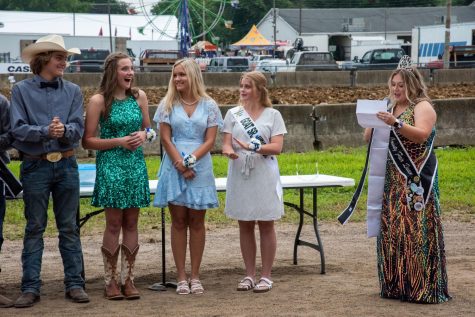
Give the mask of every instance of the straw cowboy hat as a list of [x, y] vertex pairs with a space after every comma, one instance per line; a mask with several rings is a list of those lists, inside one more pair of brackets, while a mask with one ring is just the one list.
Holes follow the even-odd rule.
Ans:
[[37, 54], [45, 52], [54, 51], [64, 52], [69, 55], [78, 54], [82, 54], [78, 48], [74, 48], [66, 49], [65, 47], [64, 40], [62, 36], [53, 34], [54, 35], [48, 35], [40, 38], [34, 43], [29, 45], [23, 50], [22, 54], [22, 58], [25, 63], [29, 63], [33, 58]]

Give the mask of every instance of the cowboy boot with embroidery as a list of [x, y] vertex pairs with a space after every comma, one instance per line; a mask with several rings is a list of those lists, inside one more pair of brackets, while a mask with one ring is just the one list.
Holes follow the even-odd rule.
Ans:
[[139, 245], [136, 246], [132, 253], [128, 247], [122, 244], [121, 249], [122, 247], [121, 258], [121, 275], [122, 291], [125, 298], [129, 300], [134, 299], [139, 299], [140, 295], [134, 284], [134, 268], [136, 256], [139, 249]]
[[120, 288], [118, 284], [119, 278], [119, 274], [117, 269], [117, 265], [120, 248], [118, 245], [116, 251], [112, 253], [102, 245], [101, 249], [103, 257], [105, 274], [104, 276], [105, 282], [104, 297], [110, 300], [119, 300], [123, 299], [123, 295], [121, 293]]

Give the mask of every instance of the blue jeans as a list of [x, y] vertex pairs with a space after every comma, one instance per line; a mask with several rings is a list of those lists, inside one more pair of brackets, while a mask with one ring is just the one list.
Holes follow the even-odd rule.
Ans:
[[4, 239], [3, 236], [3, 225], [5, 214], [6, 208], [5, 189], [5, 184], [0, 179], [0, 252], [2, 247]]
[[65, 291], [84, 287], [84, 280], [81, 275], [83, 271], [83, 256], [76, 216], [79, 202], [79, 179], [78, 166], [74, 156], [69, 158], [64, 158], [55, 163], [44, 160], [30, 160], [26, 159], [21, 163], [20, 177], [23, 187], [23, 197], [25, 208], [26, 225], [24, 239], [24, 247], [22, 253], [23, 276], [21, 288], [21, 292], [31, 292], [39, 295], [41, 283], [40, 276], [44, 245], [43, 236], [47, 223], [47, 212], [50, 195], [52, 196], [56, 225], [59, 233], [59, 248], [63, 263]]

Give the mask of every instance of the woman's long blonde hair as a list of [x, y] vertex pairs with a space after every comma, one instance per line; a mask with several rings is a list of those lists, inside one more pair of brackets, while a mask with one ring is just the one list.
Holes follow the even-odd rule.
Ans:
[[[118, 78], [117, 73], [118, 61], [126, 58], [131, 59], [127, 54], [120, 52], [115, 53], [109, 54], [104, 63], [104, 71], [101, 80], [99, 88], [99, 94], [103, 95], [105, 108], [104, 119], [108, 120], [114, 99], [114, 95], [117, 85], [117, 80]], [[133, 78], [132, 80], [130, 88], [125, 91], [126, 96], [134, 96], [137, 100], [139, 93], [139, 89], [133, 86]]]
[[174, 81], [174, 77], [173, 73], [175, 69], [178, 65], [182, 66], [188, 78], [189, 85], [191, 94], [194, 100], [202, 98], [210, 98], [208, 94], [206, 93], [206, 89], [199, 65], [192, 59], [183, 59], [176, 61], [172, 68], [172, 72], [168, 87], [168, 90], [163, 100], [165, 112], [170, 113], [172, 109], [175, 104], [179, 104], [181, 98], [180, 94], [177, 90]]
[[[272, 107], [272, 103], [269, 97], [269, 95], [268, 91], [266, 87], [267, 83], [267, 79], [266, 78], [261, 72], [255, 71], [250, 71], [252, 72], [247, 72], [242, 74], [240, 79], [240, 83], [241, 83], [243, 79], [249, 79], [260, 94], [259, 103], [265, 107]], [[242, 104], [241, 99], [238, 103]]]
[[392, 104], [394, 105], [394, 102], [391, 87], [392, 87], [391, 83], [395, 75], [399, 74], [404, 82], [405, 88], [405, 95], [410, 104], [416, 104], [421, 101], [425, 100], [431, 103], [431, 100], [427, 93], [427, 87], [421, 74], [415, 67], [411, 67], [413, 68], [407, 69], [403, 68], [394, 70], [388, 80], [388, 85], [390, 92], [390, 99]]

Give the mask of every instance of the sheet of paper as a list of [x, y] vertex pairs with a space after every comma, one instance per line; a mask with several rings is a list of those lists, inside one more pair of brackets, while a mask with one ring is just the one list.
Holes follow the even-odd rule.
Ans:
[[357, 102], [356, 112], [358, 123], [361, 126], [365, 128], [371, 128], [388, 127], [388, 125], [381, 120], [377, 118], [376, 114], [381, 111], [387, 111], [387, 100], [370, 100], [358, 99]]

